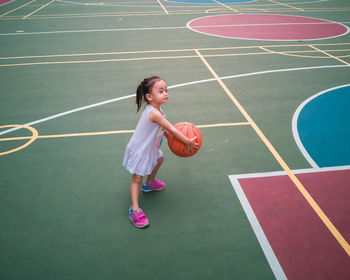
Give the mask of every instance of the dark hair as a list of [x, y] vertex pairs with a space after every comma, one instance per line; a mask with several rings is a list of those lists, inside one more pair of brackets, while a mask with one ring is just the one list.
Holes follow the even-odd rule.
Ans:
[[162, 80], [160, 77], [156, 76], [152, 76], [152, 77], [145, 78], [138, 86], [136, 92], [136, 96], [137, 112], [139, 111], [142, 105], [142, 102], [147, 102], [148, 104], [148, 101], [146, 97], [146, 94], [151, 93], [152, 89], [154, 85], [157, 81]]

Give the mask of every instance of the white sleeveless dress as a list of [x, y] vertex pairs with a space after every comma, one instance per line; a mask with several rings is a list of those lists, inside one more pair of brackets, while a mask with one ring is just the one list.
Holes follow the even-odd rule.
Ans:
[[[154, 168], [157, 164], [159, 158], [163, 157], [163, 154], [160, 148], [161, 146], [164, 135], [164, 128], [160, 127], [157, 123], [152, 123], [149, 119], [149, 115], [153, 110], [157, 110], [156, 108], [150, 105], [147, 105], [144, 110], [136, 127], [135, 131], [132, 136], [127, 145], [125, 153], [123, 162], [123, 166], [132, 174], [136, 174], [142, 176], [151, 174]], [[161, 112], [165, 118], [165, 114], [161, 111]]]

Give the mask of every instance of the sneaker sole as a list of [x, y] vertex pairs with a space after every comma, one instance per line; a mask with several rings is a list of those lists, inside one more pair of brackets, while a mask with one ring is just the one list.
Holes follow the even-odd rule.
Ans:
[[160, 191], [165, 189], [167, 187], [165, 186], [161, 189], [144, 189], [144, 187], [141, 187], [141, 189], [144, 193], [145, 192]]

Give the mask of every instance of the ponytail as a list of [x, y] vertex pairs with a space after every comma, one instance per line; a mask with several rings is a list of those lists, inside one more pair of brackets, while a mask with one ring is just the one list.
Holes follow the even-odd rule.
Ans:
[[161, 80], [161, 78], [157, 76], [151, 76], [153, 77], [145, 78], [138, 86], [136, 92], [136, 98], [137, 112], [139, 111], [141, 107], [143, 102], [147, 102], [148, 104], [148, 101], [146, 97], [146, 94], [151, 93], [153, 87], [156, 81]]

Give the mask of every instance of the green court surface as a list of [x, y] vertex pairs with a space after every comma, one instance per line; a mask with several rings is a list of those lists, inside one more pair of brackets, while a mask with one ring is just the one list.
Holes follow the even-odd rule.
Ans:
[[[281, 0], [277, 1], [260, 0], [244, 3], [176, 3], [161, 0], [59, 1], [40, 0], [34, 1], [17, 0], [0, 6], [0, 278], [5, 280], [16, 279], [102, 279], [283, 279], [272, 270], [229, 179], [229, 175], [306, 169], [311, 167], [296, 143], [292, 131], [292, 117], [302, 102], [318, 92], [349, 83], [350, 47], [349, 33], [329, 39], [295, 41], [268, 41], [221, 38], [193, 32], [185, 26], [191, 20], [209, 15], [230, 14], [282, 14], [326, 19], [349, 27], [350, 4], [346, 0], [324, 1]], [[122, 166], [125, 147], [139, 118], [133, 95], [139, 82], [150, 75], [159, 75], [166, 81], [169, 89], [169, 101], [163, 108], [171, 123], [189, 121], [200, 127], [203, 140], [201, 150], [192, 158], [179, 158], [172, 154], [164, 142], [162, 149], [166, 159], [157, 176], [166, 182], [168, 188], [161, 192], [140, 194], [140, 204], [150, 221], [150, 226], [142, 230], [135, 228], [128, 219], [130, 175]]]

